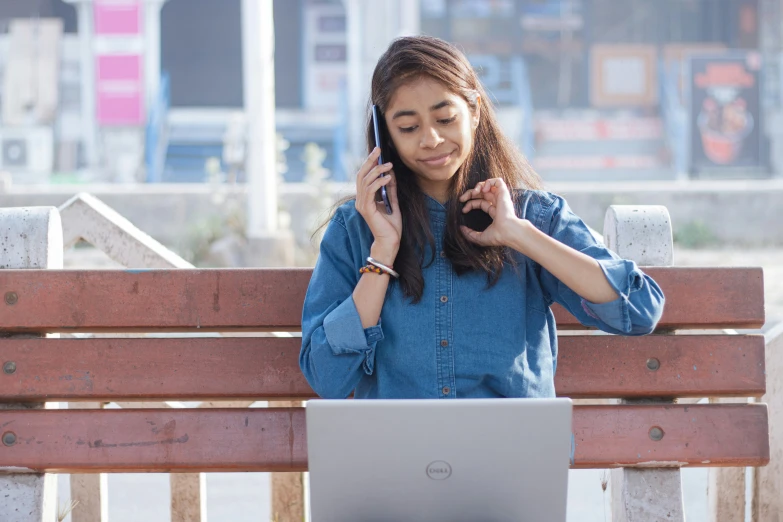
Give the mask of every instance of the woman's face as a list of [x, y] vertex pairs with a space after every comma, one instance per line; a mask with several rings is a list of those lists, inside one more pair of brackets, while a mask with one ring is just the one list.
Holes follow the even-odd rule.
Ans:
[[474, 135], [479, 119], [480, 98], [476, 112], [472, 111], [463, 97], [450, 91], [440, 83], [425, 77], [397, 88], [384, 115], [390, 135], [399, 156], [405, 164], [416, 176], [422, 189], [425, 193], [443, 203], [447, 200], [450, 181], [471, 151]]

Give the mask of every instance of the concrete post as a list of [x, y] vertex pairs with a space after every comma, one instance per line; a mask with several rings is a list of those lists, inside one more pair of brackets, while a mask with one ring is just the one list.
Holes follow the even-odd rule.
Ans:
[[172, 522], [207, 522], [207, 498], [206, 473], [172, 473], [169, 475], [171, 491], [170, 509]]
[[[0, 269], [58, 269], [63, 267], [63, 246], [60, 216], [55, 208], [51, 207], [0, 208]], [[57, 500], [56, 475], [35, 473], [29, 470], [0, 468], [0, 519], [4, 522], [50, 522], [56, 519]], [[34, 403], [16, 404], [0, 404], [0, 409], [40, 409], [48, 406], [44, 403]], [[1, 429], [0, 437], [5, 445], [13, 445], [15, 438], [12, 425]], [[13, 306], [13, 301], [6, 298], [4, 306]], [[2, 290], [11, 293], [13, 289]]]
[[84, 148], [85, 160], [89, 168], [97, 166], [99, 157], [98, 148], [96, 109], [95, 72], [93, 46], [94, 30], [93, 9], [92, 0], [63, 0], [67, 3], [76, 4], [78, 20], [78, 29], [80, 60], [80, 92], [82, 137]]
[[168, 0], [146, 0], [144, 7], [144, 28], [145, 50], [144, 64], [145, 66], [145, 93], [146, 101], [145, 105], [149, 110], [154, 104], [158, 96], [161, 72], [161, 10], [164, 3]]
[[755, 485], [752, 522], [779, 522], [783, 513], [783, 458], [783, 324], [779, 324], [765, 335], [766, 344], [765, 359], [765, 367], [767, 382], [767, 390], [760, 402], [767, 404], [769, 413], [770, 447], [770, 462], [768, 466], [755, 469]]
[[[708, 485], [707, 522], [745, 522], [746, 496], [746, 468], [736, 467], [708, 468]], [[709, 403], [714, 404], [736, 402], [747, 402], [736, 399], [711, 399]]]
[[363, 0], [345, 0], [345, 6], [347, 21], [347, 77], [346, 85], [348, 92], [348, 120], [347, 124], [348, 134], [348, 156], [352, 159], [352, 163], [358, 163], [359, 158], [366, 152], [366, 145], [364, 139], [364, 126], [366, 122], [366, 106], [369, 89], [370, 77], [366, 77], [363, 71], [362, 64], [363, 49], [364, 43], [363, 32], [364, 15], [363, 17], [364, 4]]
[[[108, 497], [106, 493], [108, 488], [108, 475], [104, 473], [97, 474], [73, 474], [70, 481], [71, 501], [74, 506], [70, 514], [72, 522], [108, 522]], [[96, 403], [88, 403], [84, 406], [94, 405]]]
[[247, 170], [248, 190], [248, 214], [247, 233], [251, 238], [277, 231], [278, 175], [276, 169], [276, 136], [274, 82], [274, 33], [272, 0], [242, 0], [244, 102], [248, 124]]
[[670, 216], [665, 206], [651, 205], [611, 205], [606, 213], [604, 223], [604, 240], [606, 247], [626, 259], [630, 259], [643, 266], [673, 266], [673, 234]]
[[[108, 522], [108, 476], [105, 472], [96, 474], [70, 474], [70, 496], [73, 509], [70, 514], [72, 522]], [[77, 403], [67, 403], [68, 409], [103, 409], [103, 403], [89, 402], [79, 402]]]
[[400, 4], [400, 26], [398, 32], [398, 36], [409, 35], [416, 35], [420, 33], [421, 15], [420, 0], [399, 0]]
[[[284, 473], [272, 473], [271, 480], [271, 520], [277, 522], [297, 522], [305, 520], [306, 515], [305, 508], [305, 499], [304, 474], [295, 472], [288, 472]], [[276, 401], [269, 403], [269, 407], [300, 407], [304, 404], [300, 401]]]
[[247, 121], [247, 158], [246, 162], [247, 184], [247, 243], [243, 257], [247, 266], [294, 266], [294, 239], [289, 230], [279, 230], [278, 217], [278, 192], [279, 176], [277, 170], [277, 148], [274, 87], [274, 32], [272, 0], [242, 0], [242, 19], [244, 102]]
[[420, 29], [420, 15], [419, 0], [388, 0], [384, 2], [377, 2], [373, 0], [345, 0], [347, 23], [348, 67], [347, 78], [349, 108], [348, 137], [349, 156], [358, 164], [366, 157], [365, 127], [368, 116], [367, 110], [372, 74], [378, 60], [393, 39], [405, 35], [417, 34]]
[[[664, 520], [675, 522], [684, 522], [684, 509], [680, 468], [652, 468], [648, 469], [620, 468], [612, 470], [612, 521], [617, 522], [657, 522]], [[612, 250], [622, 257], [646, 266], [671, 266], [673, 262], [673, 236], [670, 216], [665, 206], [627, 206], [613, 205], [606, 212], [604, 227], [604, 243]], [[623, 404], [636, 401], [623, 400]]]

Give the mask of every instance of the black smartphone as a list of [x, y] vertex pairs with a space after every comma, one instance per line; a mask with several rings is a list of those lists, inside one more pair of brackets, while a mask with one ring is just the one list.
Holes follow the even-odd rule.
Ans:
[[[385, 142], [385, 137], [382, 133], [384, 126], [383, 122], [381, 119], [380, 111], [377, 105], [372, 105], [372, 120], [373, 124], [375, 145], [379, 148], [381, 152], [378, 159], [378, 164], [380, 165], [386, 162], [383, 151], [384, 150], [383, 145]], [[383, 201], [387, 214], [392, 214], [392, 209], [387, 192], [386, 185], [380, 188], [380, 200], [376, 196], [376, 201]], [[381, 176], [385, 176], [385, 174], [381, 174]]]
[[480, 209], [476, 208], [471, 210], [467, 213], [461, 214], [462, 218], [462, 224], [471, 229], [482, 232], [492, 224], [493, 220], [489, 215], [489, 214]]

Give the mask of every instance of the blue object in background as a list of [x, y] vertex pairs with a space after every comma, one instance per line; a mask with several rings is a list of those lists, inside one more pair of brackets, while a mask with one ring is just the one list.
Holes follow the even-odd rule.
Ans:
[[152, 183], [160, 183], [163, 179], [163, 170], [168, 146], [167, 139], [167, 121], [170, 104], [170, 82], [169, 75], [163, 71], [161, 75], [158, 95], [149, 112], [145, 136], [145, 151], [146, 181]]

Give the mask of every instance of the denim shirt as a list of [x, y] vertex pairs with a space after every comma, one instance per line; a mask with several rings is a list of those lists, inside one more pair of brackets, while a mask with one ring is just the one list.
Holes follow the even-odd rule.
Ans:
[[430, 254], [425, 252], [423, 297], [416, 305], [403, 295], [399, 283], [391, 279], [378, 324], [364, 329], [352, 296], [373, 242], [373, 235], [352, 201], [340, 206], [327, 227], [303, 307], [300, 367], [313, 390], [323, 398], [345, 398], [353, 392], [356, 398], [434, 398], [555, 397], [554, 380], [558, 350], [555, 319], [549, 305], [557, 301], [583, 324], [619, 335], [643, 335], [652, 332], [662, 314], [665, 299], [657, 283], [639, 269], [634, 262], [620, 258], [595, 240], [585, 223], [570, 210], [564, 198], [547, 192], [528, 190], [515, 195], [517, 215], [532, 222], [539, 230], [598, 261], [607, 280], [620, 297], [608, 303], [597, 304], [586, 301], [533, 260], [513, 250], [517, 266], [506, 265], [496, 285], [488, 287], [486, 273], [476, 271], [458, 276], [442, 252], [447, 209], [431, 197], [426, 199], [438, 253], [427, 267]]

